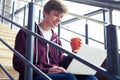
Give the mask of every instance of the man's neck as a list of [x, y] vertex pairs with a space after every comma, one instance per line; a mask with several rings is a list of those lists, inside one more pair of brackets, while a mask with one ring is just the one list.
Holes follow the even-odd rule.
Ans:
[[43, 20], [40, 24], [39, 22], [39, 26], [44, 30], [47, 31], [51, 30], [51, 27], [47, 25], [48, 24], [44, 21]]

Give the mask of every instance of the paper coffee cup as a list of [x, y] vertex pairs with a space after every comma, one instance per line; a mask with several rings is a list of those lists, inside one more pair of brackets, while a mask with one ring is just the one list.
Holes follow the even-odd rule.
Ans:
[[80, 49], [81, 45], [81, 39], [78, 37], [74, 37], [76, 38], [72, 38], [70, 42], [71, 46], [73, 52], [76, 52]]

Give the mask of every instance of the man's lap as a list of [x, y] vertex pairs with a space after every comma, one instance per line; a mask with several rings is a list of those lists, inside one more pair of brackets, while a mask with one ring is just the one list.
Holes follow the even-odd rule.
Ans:
[[[55, 73], [47, 74], [52, 80], [98, 80], [95, 76], [91, 75], [74, 75], [76, 76], [72, 75], [74, 74], [61, 72], [59, 73]], [[45, 80], [43, 79], [39, 76], [36, 77], [32, 80]], [[76, 78], [77, 78], [78, 79], [76, 79]]]

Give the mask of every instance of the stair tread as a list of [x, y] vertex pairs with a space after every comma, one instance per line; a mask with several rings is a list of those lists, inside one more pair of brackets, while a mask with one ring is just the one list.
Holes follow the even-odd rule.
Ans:
[[[13, 52], [9, 49], [0, 41], [0, 64], [4, 66], [11, 75], [15, 80], [18, 80], [19, 73], [13, 69], [12, 62]], [[18, 31], [16, 31], [9, 29], [9, 26], [4, 24], [0, 23], [0, 38], [1, 38], [9, 45], [13, 48], [14, 48], [14, 44], [16, 35]], [[2, 69], [0, 67], [0, 80], [9, 80], [8, 76], [4, 73]]]
[[[4, 47], [4, 48], [8, 48], [3, 43], [0, 43], [0, 48]], [[11, 42], [7, 42], [7, 44], [9, 44], [10, 46], [12, 46], [12, 47], [14, 46], [14, 43], [11, 43]], [[4, 46], [5, 46], [5, 47]]]
[[9, 36], [7, 32], [6, 34], [3, 32], [4, 33], [0, 32], [0, 36], [4, 36], [11, 37], [15, 38], [16, 37], [16, 33], [13, 34], [12, 32]]
[[[15, 36], [16, 38], [17, 31], [16, 31], [9, 29], [8, 25], [7, 25], [0, 23], [0, 38], [1, 38], [9, 45], [13, 48], [14, 48]], [[13, 52], [8, 48], [1, 42], [0, 43], [0, 64], [3, 64], [3, 66], [11, 66], [12, 68], [12, 62]], [[1, 77], [0, 76], [0, 78], [1, 78]]]
[[6, 33], [13, 34], [13, 35], [17, 33], [17, 31], [11, 30], [5, 30], [0, 28], [0, 33]]
[[[7, 70], [15, 80], [18, 80], [19, 73], [12, 68], [14, 67], [9, 66], [5, 66], [5, 67]], [[9, 80], [9, 79], [0, 67], [0, 79], [5, 80]]]

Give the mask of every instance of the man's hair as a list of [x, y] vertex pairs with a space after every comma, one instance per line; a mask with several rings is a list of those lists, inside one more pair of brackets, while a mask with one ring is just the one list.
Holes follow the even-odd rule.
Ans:
[[43, 11], [47, 13], [48, 13], [52, 10], [55, 10], [60, 12], [61, 13], [67, 13], [68, 11], [66, 6], [59, 0], [49, 0], [45, 5]]

